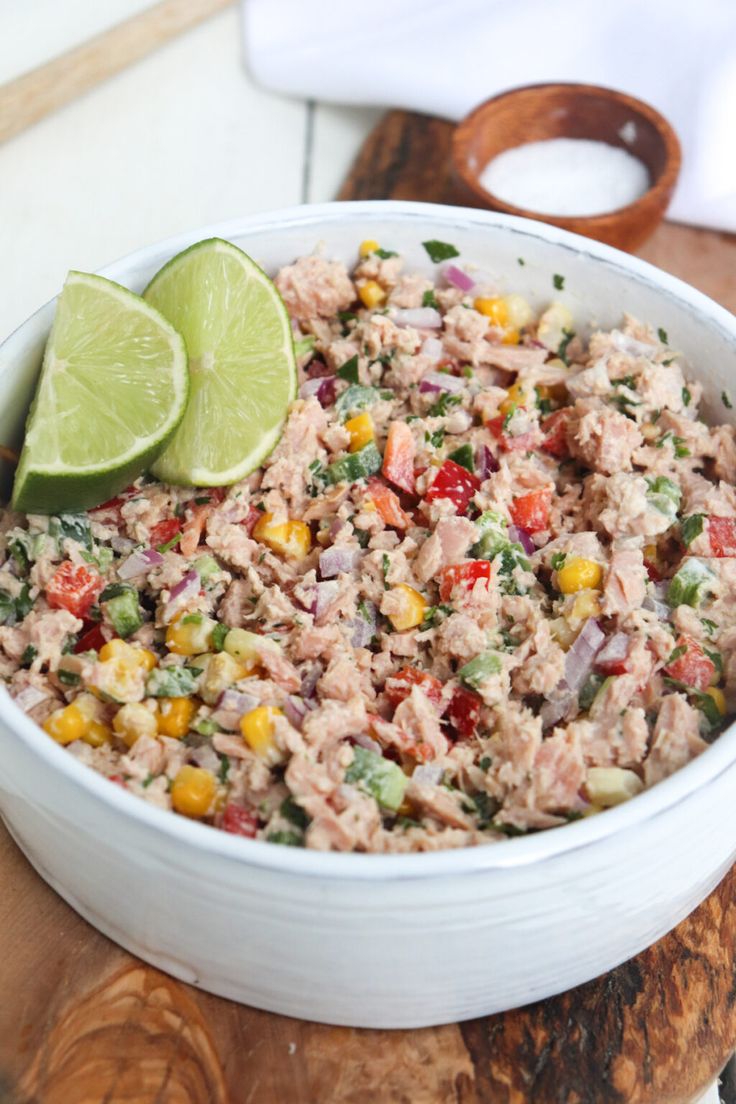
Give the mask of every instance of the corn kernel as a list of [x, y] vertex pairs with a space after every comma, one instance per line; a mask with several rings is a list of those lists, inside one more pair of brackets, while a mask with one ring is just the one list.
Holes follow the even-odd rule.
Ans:
[[246, 668], [246, 673], [250, 673], [260, 665], [260, 657], [263, 650], [268, 649], [275, 651], [280, 651], [280, 647], [277, 642], [261, 635], [239, 628], [233, 628], [228, 632], [224, 642], [224, 650]]
[[508, 317], [507, 324], [516, 330], [520, 330], [529, 325], [534, 320], [534, 312], [526, 299], [518, 293], [513, 293], [504, 297]]
[[602, 569], [600, 564], [588, 559], [573, 557], [566, 562], [557, 572], [557, 586], [562, 594], [573, 594], [584, 589], [599, 589], [602, 577]]
[[274, 741], [274, 717], [283, 713], [280, 709], [270, 706], [259, 706], [244, 715], [240, 722], [240, 727], [243, 738], [250, 748], [260, 757], [264, 759], [270, 764], [278, 763], [282, 756]]
[[577, 634], [568, 621], [563, 616], [550, 621], [550, 631], [552, 636], [555, 640], [565, 651], [569, 649], [573, 643]]
[[169, 650], [177, 655], [192, 656], [205, 651], [208, 649], [216, 622], [210, 618], [200, 613], [184, 612], [175, 618], [168, 627], [166, 637], [166, 643]]
[[121, 658], [129, 654], [131, 647], [122, 640], [117, 638], [114, 638], [103, 645], [100, 649], [98, 655], [99, 662], [107, 662], [115, 658]]
[[721, 716], [725, 715], [727, 711], [727, 705], [724, 693], [719, 687], [711, 686], [704, 692], [714, 701]]
[[577, 593], [571, 606], [567, 614], [568, 618], [572, 621], [586, 620], [591, 617], [596, 617], [600, 616], [601, 608], [598, 596], [598, 592], [591, 589], [585, 589]]
[[537, 329], [537, 340], [551, 351], [556, 352], [566, 334], [572, 330], [574, 325], [572, 314], [565, 305], [559, 302], [552, 302], [540, 317]]
[[386, 300], [386, 291], [375, 281], [369, 280], [358, 288], [358, 294], [365, 307], [372, 309], [378, 306]]
[[499, 297], [488, 298], [484, 297], [479, 297], [474, 300], [474, 307], [476, 311], [489, 318], [494, 325], [500, 327], [507, 327], [509, 320], [509, 313], [507, 305], [503, 298]]
[[140, 663], [148, 672], [152, 671], [157, 664], [157, 657], [150, 649], [141, 648], [135, 650], [140, 653]]
[[100, 747], [110, 742], [112, 737], [112, 732], [108, 726], [98, 721], [93, 720], [88, 722], [85, 730], [81, 738], [87, 744], [95, 748]]
[[252, 673], [255, 668], [241, 663], [228, 653], [224, 651], [212, 657], [206, 671], [202, 676], [200, 683], [200, 694], [207, 704], [214, 705], [220, 694], [242, 678]]
[[361, 258], [365, 258], [369, 256], [380, 248], [379, 243], [372, 239], [367, 239], [362, 241], [359, 248], [359, 254]]
[[620, 804], [628, 800], [643, 790], [643, 783], [635, 772], [627, 769], [616, 767], [590, 767], [587, 773], [585, 787], [589, 799], [594, 805], [608, 807]]
[[155, 737], [157, 733], [157, 722], [153, 713], [141, 703], [129, 703], [122, 706], [118, 711], [113, 721], [113, 729], [129, 748], [142, 736]]
[[515, 345], [519, 344], [520, 338], [520, 333], [516, 328], [505, 329], [501, 342], [504, 345]]
[[42, 727], [56, 742], [65, 745], [82, 738], [85, 732], [88, 723], [83, 713], [75, 704], [71, 703], [65, 707], [54, 711], [44, 722]]
[[191, 720], [196, 711], [196, 705], [192, 700], [184, 697], [160, 699], [158, 713], [156, 718], [158, 734], [172, 738], [181, 739], [188, 733]]
[[195, 818], [201, 818], [207, 814], [214, 800], [217, 788], [214, 775], [208, 770], [188, 765], [182, 766], [171, 784], [171, 799], [173, 807], [177, 812]]
[[387, 614], [395, 630], [401, 632], [412, 628], [422, 623], [427, 606], [427, 602], [420, 593], [408, 585], [402, 583], [392, 588], [391, 594], [400, 598], [400, 605], [398, 611]]
[[98, 654], [99, 661], [104, 663], [115, 660], [121, 660], [130, 666], [138, 665], [150, 672], [157, 664], [157, 656], [148, 649], [134, 646], [118, 638], [114, 638], [103, 645]]
[[311, 548], [311, 531], [305, 522], [293, 520], [278, 524], [272, 524], [272, 514], [264, 513], [253, 529], [253, 536], [267, 544], [273, 551], [287, 558], [300, 560], [305, 558]]
[[507, 398], [499, 405], [499, 412], [505, 415], [511, 413], [515, 408], [522, 407], [527, 409], [534, 404], [534, 392], [520, 383], [514, 383], [507, 391]]
[[350, 435], [349, 452], [356, 452], [375, 439], [375, 433], [373, 423], [371, 416], [367, 411], [346, 421], [344, 427]]

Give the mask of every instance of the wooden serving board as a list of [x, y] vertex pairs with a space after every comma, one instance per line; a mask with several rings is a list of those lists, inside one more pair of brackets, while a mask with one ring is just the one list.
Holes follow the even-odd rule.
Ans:
[[[736, 1046], [736, 867], [697, 911], [654, 947], [604, 977], [561, 996], [509, 1013], [428, 1030], [385, 1032], [326, 1027], [260, 1012], [197, 991], [139, 962], [88, 926], [41, 881], [0, 827], [0, 1104], [693, 1104], [723, 1066]], [[401, 198], [452, 201], [446, 171], [450, 124], [420, 116], [392, 111], [367, 140], [340, 198]], [[642, 255], [698, 285], [731, 308], [736, 307], [736, 242], [726, 236], [667, 224], [642, 250]]]

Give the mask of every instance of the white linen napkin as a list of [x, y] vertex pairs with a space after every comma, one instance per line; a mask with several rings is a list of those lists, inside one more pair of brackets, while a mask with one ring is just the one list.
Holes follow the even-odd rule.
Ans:
[[492, 94], [516, 86], [543, 81], [576, 81], [605, 85], [636, 95], [659, 109], [675, 127], [683, 146], [683, 171], [668, 214], [671, 219], [736, 232], [736, 0], [448, 0], [372, 0], [362, 9], [343, 0], [243, 0], [243, 32], [247, 63], [255, 79], [271, 90], [324, 101], [404, 107], [456, 120]]

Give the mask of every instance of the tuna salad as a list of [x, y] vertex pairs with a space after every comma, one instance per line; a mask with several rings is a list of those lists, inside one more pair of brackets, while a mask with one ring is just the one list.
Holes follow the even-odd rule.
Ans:
[[662, 328], [624, 316], [616, 330], [592, 332], [559, 301], [562, 278], [550, 276], [550, 302], [538, 311], [488, 277], [458, 266], [450, 243], [425, 242], [434, 277], [406, 271], [389, 243], [366, 241], [353, 269], [319, 255], [298, 258], [275, 277], [293, 324], [301, 385], [280, 441], [259, 470], [234, 487], [197, 489], [164, 485], [144, 476], [114, 499], [80, 515], [45, 516], [0, 512], [0, 675], [16, 704], [80, 761], [149, 803], [241, 836], [327, 851], [404, 852], [483, 844], [602, 812], [657, 783], [702, 753], [717, 735], [736, 700], [736, 449], [731, 425], [707, 426], [697, 415], [702, 390]]

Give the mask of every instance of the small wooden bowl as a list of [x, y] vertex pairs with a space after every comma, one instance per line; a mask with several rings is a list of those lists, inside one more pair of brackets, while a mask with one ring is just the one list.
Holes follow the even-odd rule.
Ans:
[[[618, 91], [592, 85], [569, 83], [531, 85], [507, 91], [482, 103], [457, 125], [452, 142], [453, 167], [460, 198], [467, 204], [543, 221], [632, 252], [652, 233], [666, 211], [679, 171], [681, 159], [679, 140], [669, 123], [648, 104]], [[590, 216], [555, 216], [510, 205], [486, 190], [478, 180], [487, 163], [503, 151], [521, 144], [558, 137], [594, 139], [628, 150], [645, 164], [650, 174], [650, 188], [633, 203], [612, 212]]]

